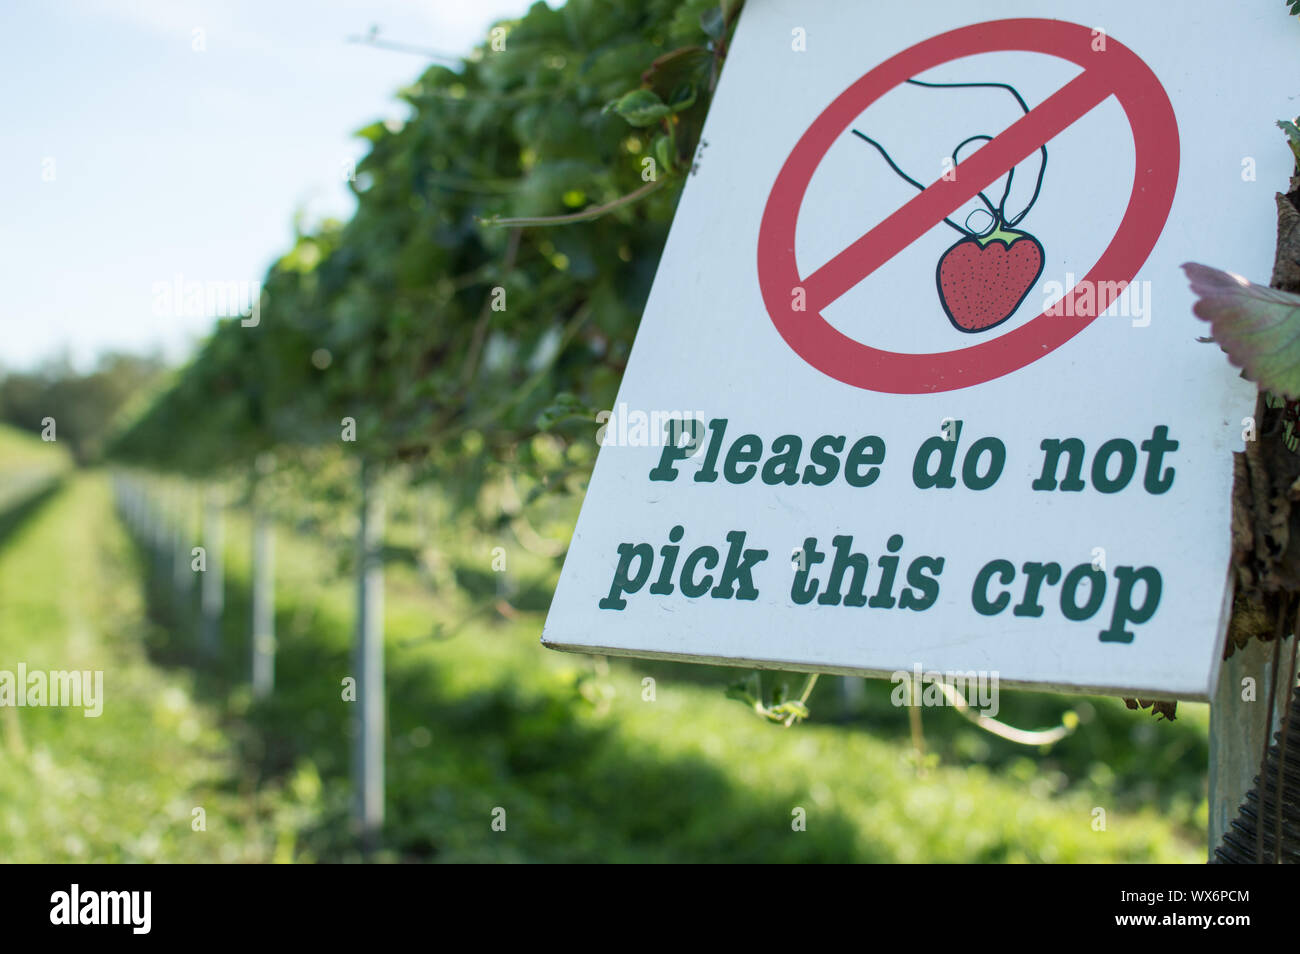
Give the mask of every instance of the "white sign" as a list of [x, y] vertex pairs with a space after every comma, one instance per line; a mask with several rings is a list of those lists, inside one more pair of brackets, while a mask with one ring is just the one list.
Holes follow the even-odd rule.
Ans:
[[1273, 260], [1274, 192], [1289, 179], [1293, 158], [1274, 122], [1295, 112], [1296, 25], [1283, 4], [1086, 2], [1054, 5], [1060, 19], [1039, 19], [1040, 3], [943, 1], [909, 6], [750, 0], [741, 19], [703, 134], [699, 165], [684, 191], [544, 631], [543, 643], [558, 649], [866, 675], [904, 671], [997, 672], [1002, 683], [1204, 700], [1214, 689], [1228, 608], [1231, 453], [1240, 449], [1254, 391], [1209, 344], [1180, 264], [1197, 260], [1266, 281]]

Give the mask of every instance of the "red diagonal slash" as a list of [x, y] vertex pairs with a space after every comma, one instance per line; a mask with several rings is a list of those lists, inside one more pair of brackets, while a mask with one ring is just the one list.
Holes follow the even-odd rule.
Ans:
[[802, 281], [809, 309], [821, 311], [1023, 160], [1109, 97], [1113, 91], [1110, 81], [1097, 70], [1086, 70], [955, 167], [955, 178], [936, 181]]
[[[1134, 52], [1110, 36], [1100, 48], [1095, 43], [1097, 30], [1067, 21], [1026, 18], [971, 24], [925, 40], [894, 55], [855, 81], [814, 119], [782, 165], [764, 208], [756, 245], [757, 281], [767, 313], [784, 342], [811, 367], [845, 384], [882, 393], [912, 394], [948, 391], [988, 382], [1040, 360], [1081, 332], [1138, 272], [1154, 248], [1172, 209], [1179, 173], [1179, 129], [1171, 101], [1152, 70]], [[824, 309], [934, 227], [947, 216], [1113, 94], [1132, 130], [1135, 163], [1129, 201], [1118, 229], [1090, 271], [1066, 296], [1073, 299], [1095, 288], [1090, 317], [1064, 319], [1048, 311], [1005, 333], [958, 349], [925, 354], [883, 351], [847, 336], [825, 320]], [[933, 68], [974, 54], [1005, 51], [1037, 53], [1073, 62], [1082, 72], [958, 166], [956, 179], [935, 182], [820, 268], [801, 278], [795, 253], [795, 234], [806, 189], [823, 158], [857, 116], [898, 85]]]

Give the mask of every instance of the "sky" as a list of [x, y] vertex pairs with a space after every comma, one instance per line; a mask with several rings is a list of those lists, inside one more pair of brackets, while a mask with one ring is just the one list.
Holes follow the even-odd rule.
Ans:
[[[172, 360], [183, 359], [211, 326], [213, 314], [233, 313], [235, 290], [250, 298], [268, 267], [292, 242], [294, 219], [346, 218], [355, 205], [345, 177], [366, 148], [352, 133], [377, 120], [398, 120], [409, 113], [394, 93], [417, 78], [431, 60], [348, 40], [377, 28], [379, 39], [460, 56], [485, 39], [493, 22], [525, 13], [527, 0], [0, 0], [0, 87], [4, 92], [0, 192], [0, 369], [26, 369], [61, 355], [86, 368], [105, 350], [161, 353]], [[202, 303], [169, 295], [180, 289], [204, 288]]]

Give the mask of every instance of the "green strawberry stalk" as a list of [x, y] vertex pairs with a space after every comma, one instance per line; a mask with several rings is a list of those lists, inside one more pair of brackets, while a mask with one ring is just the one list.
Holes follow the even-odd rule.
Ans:
[[994, 241], [1000, 241], [1009, 246], [1019, 239], [1026, 236], [1025, 232], [1009, 229], [1000, 219], [996, 219], [992, 230], [985, 234], [975, 236], [976, 241], [983, 247]]

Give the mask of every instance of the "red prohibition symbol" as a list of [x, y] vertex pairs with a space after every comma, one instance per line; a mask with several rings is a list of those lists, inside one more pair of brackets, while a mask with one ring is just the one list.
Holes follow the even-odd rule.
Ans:
[[[1093, 28], [1056, 20], [1025, 18], [980, 23], [941, 34], [910, 47], [868, 72], [837, 97], [814, 121], [794, 147], [775, 180], [762, 217], [757, 246], [759, 284], [766, 309], [782, 338], [807, 364], [848, 385], [885, 393], [934, 393], [970, 387], [1016, 371], [1066, 343], [1106, 309], [1147, 260], [1166, 223], [1176, 191], [1180, 158], [1177, 122], [1168, 96], [1154, 73], [1134, 52], [1108, 36], [1103, 50], [1094, 50]], [[1131, 126], [1135, 150], [1135, 172], [1131, 194], [1118, 231], [1088, 274], [1066, 295], [1065, 314], [1082, 314], [1079, 299], [1088, 287], [1097, 291], [1092, 317], [1066, 319], [1046, 312], [1005, 334], [959, 350], [926, 354], [890, 352], [869, 347], [839, 332], [821, 315], [824, 309], [1042, 146], [1113, 94]], [[1055, 56], [1078, 64], [1082, 72], [960, 163], [957, 177], [937, 180], [814, 272], [800, 276], [795, 257], [795, 228], [809, 182], [824, 156], [861, 112], [891, 90], [920, 73], [958, 58], [999, 51], [1026, 51]], [[805, 310], [794, 310], [795, 289], [802, 288]]]

